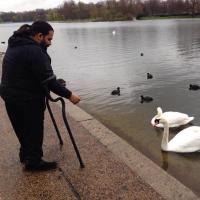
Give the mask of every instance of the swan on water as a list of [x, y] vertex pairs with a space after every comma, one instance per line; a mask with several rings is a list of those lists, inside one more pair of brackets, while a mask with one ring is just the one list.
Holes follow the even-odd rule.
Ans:
[[164, 126], [163, 137], [162, 136], [161, 149], [164, 151], [168, 151], [180, 153], [189, 153], [193, 152], [200, 151], [200, 127], [198, 126], [192, 126], [182, 130], [173, 138], [169, 141], [169, 124], [166, 118], [162, 116], [159, 118], [155, 119], [155, 124], [160, 124], [161, 122]]
[[156, 126], [156, 127], [163, 128], [163, 124], [157, 124], [155, 125], [155, 119], [161, 117], [161, 116], [166, 117], [164, 118], [168, 121], [169, 127], [170, 128], [177, 127], [188, 124], [190, 122], [194, 119], [194, 117], [190, 117], [186, 114], [183, 113], [170, 111], [162, 113], [164, 112], [162, 111], [161, 107], [158, 107], [157, 110], [157, 115], [154, 116], [151, 121], [152, 126]]

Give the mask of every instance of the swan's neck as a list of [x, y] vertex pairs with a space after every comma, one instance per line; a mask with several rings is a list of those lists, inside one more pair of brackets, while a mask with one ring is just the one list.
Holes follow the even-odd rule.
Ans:
[[162, 137], [161, 147], [163, 150], [167, 150], [168, 146], [169, 136], [169, 127], [168, 123], [165, 123], [164, 126], [163, 139]]

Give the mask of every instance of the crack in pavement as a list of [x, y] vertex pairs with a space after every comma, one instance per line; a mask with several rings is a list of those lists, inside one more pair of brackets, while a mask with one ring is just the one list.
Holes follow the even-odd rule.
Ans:
[[71, 182], [69, 178], [68, 178], [60, 166], [58, 169], [60, 171], [61, 175], [61, 177], [62, 175], [69, 186], [71, 190], [77, 199], [77, 200], [81, 200], [80, 194], [78, 192], [74, 186]]

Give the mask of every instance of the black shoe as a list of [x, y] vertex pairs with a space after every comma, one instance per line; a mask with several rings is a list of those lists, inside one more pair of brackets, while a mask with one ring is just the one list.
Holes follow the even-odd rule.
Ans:
[[25, 159], [21, 157], [20, 158], [20, 162], [24, 164], [25, 163]]
[[23, 153], [21, 149], [20, 148], [19, 158], [21, 163], [25, 163], [25, 158], [26, 158], [24, 153]]
[[42, 160], [38, 161], [40, 162], [36, 162], [34, 163], [29, 161], [25, 161], [25, 169], [28, 171], [45, 171], [55, 169], [57, 168], [57, 163], [55, 162], [49, 162]]

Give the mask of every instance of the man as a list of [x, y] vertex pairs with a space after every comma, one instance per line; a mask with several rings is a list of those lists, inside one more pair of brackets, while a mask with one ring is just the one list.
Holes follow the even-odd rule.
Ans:
[[50, 24], [44, 21], [36, 21], [31, 26], [27, 25], [24, 25], [9, 38], [8, 42], [8, 46], [3, 60], [1, 84], [0, 88], [1, 96], [5, 102], [6, 109], [10, 120], [20, 144], [20, 154], [19, 152], [20, 161], [25, 164], [25, 170], [49, 170], [57, 168], [57, 162], [49, 162], [42, 160], [43, 153], [42, 149], [43, 139], [43, 128], [45, 105], [45, 92], [44, 87], [60, 96], [65, 97], [75, 104], [80, 101], [80, 97], [76, 95], [66, 88], [64, 83], [59, 83], [59, 82], [54, 73], [51, 66], [51, 60], [46, 51], [47, 47], [50, 46], [53, 38], [54, 31]]

